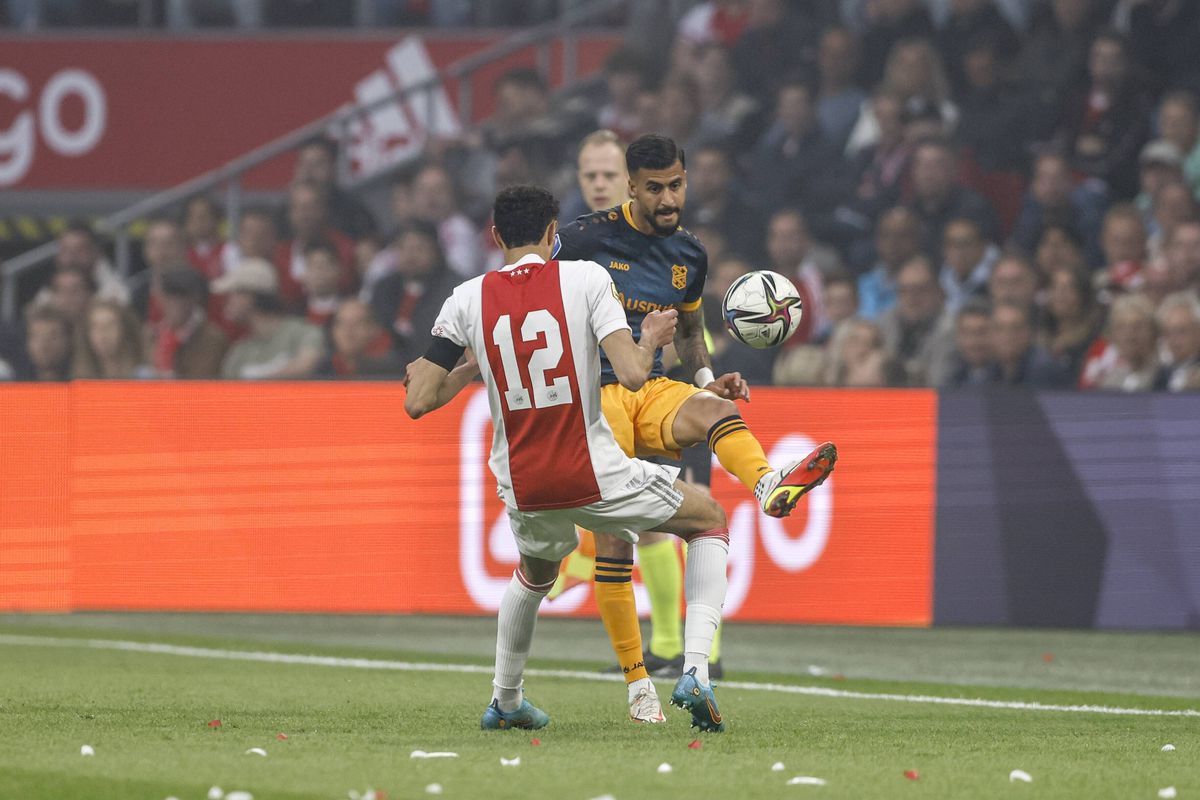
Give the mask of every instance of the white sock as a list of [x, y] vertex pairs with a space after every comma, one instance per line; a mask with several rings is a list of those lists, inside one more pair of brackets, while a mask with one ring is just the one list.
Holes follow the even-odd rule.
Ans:
[[523, 700], [523, 672], [530, 652], [539, 605], [553, 584], [531, 588], [517, 570], [505, 592], [499, 609], [493, 699], [498, 700], [500, 711], [511, 712], [519, 708]]
[[721, 621], [721, 613], [727, 589], [728, 543], [719, 538], [705, 537], [689, 542], [685, 575], [686, 610], [684, 640], [684, 673], [695, 667], [697, 680], [706, 687], [709, 683], [708, 666], [714, 635]]
[[653, 684], [649, 678], [644, 678], [633, 681], [627, 684], [628, 702], [632, 703], [637, 694], [644, 689], [653, 690]]

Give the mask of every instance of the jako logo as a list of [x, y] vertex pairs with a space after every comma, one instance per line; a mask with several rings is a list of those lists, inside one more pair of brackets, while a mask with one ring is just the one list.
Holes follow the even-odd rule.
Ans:
[[[489, 572], [485, 555], [502, 564], [516, 566], [520, 558], [504, 511], [492, 519], [485, 519], [486, 472], [491, 443], [488, 434], [491, 422], [486, 390], [480, 389], [471, 397], [464, 412], [460, 432], [460, 571], [469, 596], [483, 610], [496, 611], [512, 574], [494, 575]], [[797, 537], [790, 536], [782, 521], [762, 514], [755, 500], [749, 495], [732, 507], [727, 507], [730, 535], [729, 582], [724, 611], [726, 618], [734, 617], [753, 588], [757, 538], [767, 555], [781, 571], [799, 573], [818, 563], [828, 543], [834, 504], [834, 476], [830, 476], [823, 485], [806, 497], [807, 517], [804, 529]], [[799, 433], [784, 435], [771, 448], [768, 454], [771, 464], [781, 464], [805, 457], [817, 443]], [[581, 608], [592, 590], [589, 582], [564, 592], [559, 598], [542, 606], [542, 614], [569, 614]], [[644, 588], [635, 581], [634, 590], [640, 614], [649, 613], [649, 600]], [[713, 457], [714, 474], [725, 473]]]
[[[34, 162], [37, 129], [47, 148], [63, 157], [78, 157], [87, 154], [99, 144], [105, 133], [107, 118], [107, 98], [99, 81], [88, 71], [70, 68], [57, 71], [46, 83], [36, 101], [36, 122], [33, 108], [19, 111], [8, 129], [0, 131], [0, 186], [10, 186], [18, 183], [27, 175]], [[24, 75], [10, 68], [0, 68], [0, 95], [19, 104], [32, 102], [30, 86]], [[63, 112], [64, 105], [72, 96], [82, 103], [82, 121], [75, 130], [68, 129]]]

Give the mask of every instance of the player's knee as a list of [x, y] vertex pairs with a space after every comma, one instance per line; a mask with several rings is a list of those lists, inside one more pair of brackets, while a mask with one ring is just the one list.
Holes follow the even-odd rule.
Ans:
[[520, 571], [530, 583], [541, 585], [553, 582], [558, 577], [560, 561], [551, 561], [528, 556], [522, 553], [520, 561]]
[[728, 527], [727, 518], [724, 508], [710, 495], [703, 495], [702, 520], [703, 530], [709, 530]]
[[633, 545], [629, 542], [612, 535], [597, 533], [595, 537], [595, 550], [598, 557], [614, 559], [633, 559]]
[[734, 401], [722, 398], [714, 398], [710, 401], [709, 422], [710, 427], [718, 422], [731, 416], [740, 416], [740, 411]]

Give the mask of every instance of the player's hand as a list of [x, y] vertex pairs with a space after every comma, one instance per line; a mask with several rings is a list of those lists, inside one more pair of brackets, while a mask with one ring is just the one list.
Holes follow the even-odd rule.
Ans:
[[748, 383], [741, 377], [740, 373], [735, 372], [724, 374], [703, 388], [724, 399], [733, 400], [739, 399], [750, 402], [750, 393]]
[[641, 324], [639, 344], [656, 350], [663, 347], [674, 340], [678, 317], [678, 311], [674, 309], [669, 309], [664, 311], [654, 311], [647, 314]]
[[411, 378], [412, 368], [415, 361], [408, 364], [405, 369], [405, 373], [404, 377], [402, 381], [402, 385], [407, 389], [409, 385]]

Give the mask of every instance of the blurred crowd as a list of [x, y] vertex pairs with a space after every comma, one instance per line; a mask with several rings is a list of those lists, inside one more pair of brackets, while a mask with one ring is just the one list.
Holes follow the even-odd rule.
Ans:
[[[149, 220], [143, 242], [144, 270], [123, 281], [105, 258], [105, 245], [83, 224], [63, 232], [54, 274], [0, 346], [0, 372], [16, 378], [394, 378], [427, 347], [432, 319], [454, 284], [499, 265], [487, 212], [496, 189], [520, 181], [548, 185], [562, 200], [564, 220], [625, 198], [623, 186], [596, 187], [622, 166], [620, 143], [646, 132], [666, 133], [685, 146], [689, 186], [683, 223], [705, 243], [709, 258], [705, 311], [716, 372], [738, 370], [754, 384], [881, 387], [1002, 384], [1064, 389], [1135, 391], [1200, 389], [1200, 1], [1152, 0], [715, 0], [693, 4], [676, 19], [670, 47], [617, 49], [608, 60], [596, 89], [553, 95], [536, 69], [513, 69], [496, 81], [496, 115], [460, 140], [430, 142], [424, 157], [393, 175], [388, 208], [373, 210], [334, 183], [337, 143], [319, 140], [302, 147], [280, 208], [247, 208], [228, 231], [216, 202], [195, 196], [177, 217]], [[791, 277], [805, 301], [802, 329], [781, 349], [753, 351], [725, 335], [719, 303], [739, 274], [767, 268]], [[600, 127], [614, 133], [579, 148], [584, 137]]]

